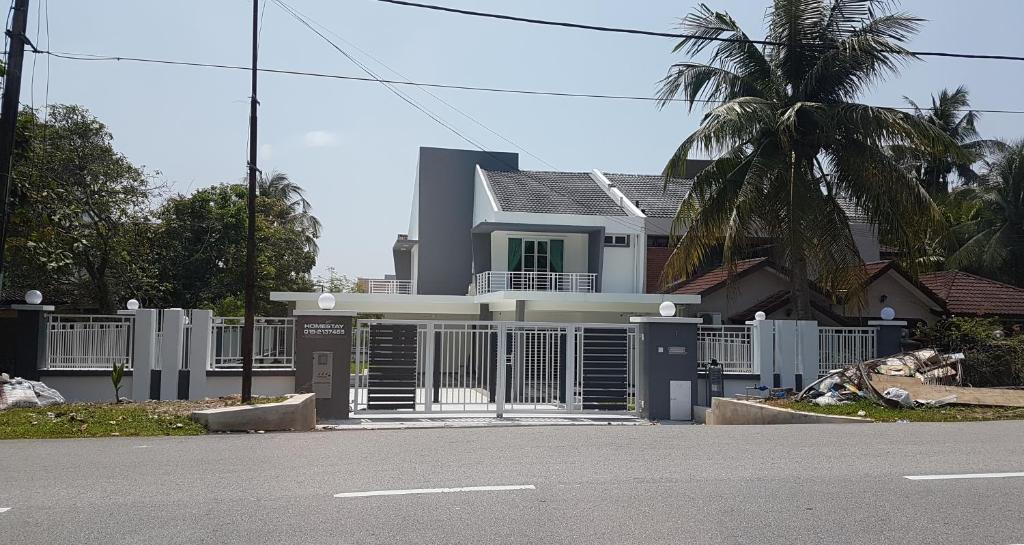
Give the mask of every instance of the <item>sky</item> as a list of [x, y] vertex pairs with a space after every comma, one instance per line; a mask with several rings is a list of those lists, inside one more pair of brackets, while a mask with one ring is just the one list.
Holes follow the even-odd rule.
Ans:
[[[330, 268], [351, 276], [379, 277], [393, 271], [391, 247], [397, 233], [407, 233], [419, 146], [473, 149], [471, 145], [375, 83], [261, 73], [259, 84], [259, 167], [264, 171], [282, 171], [303, 187], [324, 227], [315, 274]], [[672, 39], [611, 34], [477, 18], [391, 5], [372, 0], [286, 0], [291, 5], [345, 40], [333, 40], [384, 77], [402, 79], [368, 55], [413, 81], [495, 87], [652, 96], [670, 64], [685, 58], [672, 52]], [[249, 75], [242, 71], [119, 62], [82, 62], [28, 55], [21, 102], [41, 107], [47, 102], [83, 104], [111, 130], [116, 148], [176, 193], [244, 178], [247, 153]], [[459, 111], [416, 88], [403, 87], [406, 93], [456, 130], [491, 150], [520, 152], [521, 169], [659, 173], [677, 144], [696, 128], [701, 116], [679, 104], [660, 111], [652, 102], [522, 96], [439, 89], [429, 90]], [[29, 37], [41, 48], [57, 51], [241, 65], [250, 64], [251, 3], [247, 0], [93, 0], [32, 0]], [[1022, 0], [903, 0], [901, 9], [928, 20], [910, 47], [917, 50], [1024, 55]], [[924, 103], [942, 88], [967, 84], [975, 108], [1024, 110], [1024, 63], [933, 58], [913, 64], [873, 88], [861, 101], [869, 104], [903, 106], [903, 95]], [[698, 3], [686, 0], [426, 0], [451, 7], [597, 25], [668, 31]], [[265, 6], [260, 41], [260, 67], [364, 76], [349, 60], [271, 1]], [[728, 11], [753, 38], [763, 37], [763, 18], [769, 0], [705, 0], [713, 8]], [[979, 122], [984, 137], [1024, 138], [1024, 115], [987, 114]]]

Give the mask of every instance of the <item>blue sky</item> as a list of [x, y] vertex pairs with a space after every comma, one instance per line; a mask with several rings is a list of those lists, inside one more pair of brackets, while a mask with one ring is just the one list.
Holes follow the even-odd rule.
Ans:
[[[391, 246], [396, 234], [406, 232], [419, 146], [464, 147], [469, 145], [376, 84], [266, 74], [260, 78], [260, 169], [284, 171], [305, 188], [324, 227], [317, 270], [331, 266], [348, 275], [378, 276], [392, 271]], [[414, 81], [596, 93], [652, 95], [670, 63], [683, 57], [671, 54], [673, 40], [560, 29], [439, 13], [363, 0], [288, 0], [291, 5]], [[117, 148], [135, 162], [160, 173], [160, 179], [179, 192], [241, 178], [245, 174], [248, 74], [214, 69], [51, 59], [47, 79], [46, 58], [30, 56], [22, 101], [40, 106], [48, 101], [83, 104], [110, 127]], [[560, 170], [658, 173], [675, 146], [695, 128], [700, 116], [679, 106], [660, 111], [651, 103], [502, 95], [435, 89], [430, 91]], [[172, 2], [125, 0], [33, 0], [29, 37], [51, 50], [248, 65], [251, 3], [247, 0], [176, 0]], [[1024, 1], [904, 0], [902, 9], [929, 20], [911, 46], [915, 49], [1022, 55]], [[878, 85], [863, 101], [880, 105], [902, 105], [903, 94], [923, 103], [940, 88], [968, 84], [975, 108], [1023, 109], [1024, 63], [929, 58]], [[697, 3], [686, 0], [430, 0], [447, 6], [601, 25], [668, 30]], [[261, 42], [261, 66], [362, 76], [354, 65], [271, 2], [267, 3]], [[411, 96], [472, 139], [494, 150], [518, 151], [509, 144], [421, 91], [406, 87]], [[729, 11], [753, 36], [761, 38], [766, 0], [707, 0], [712, 7]], [[980, 123], [984, 136], [1024, 138], [1023, 116], [989, 114]], [[49, 45], [44, 28], [36, 35], [36, 7], [49, 8]], [[521, 167], [546, 170], [549, 166], [521, 153]], [[352, 53], [383, 75], [394, 75], [353, 49]]]

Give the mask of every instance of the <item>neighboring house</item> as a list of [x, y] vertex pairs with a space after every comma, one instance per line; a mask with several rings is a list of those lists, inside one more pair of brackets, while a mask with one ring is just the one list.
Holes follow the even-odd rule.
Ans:
[[921, 275], [919, 280], [943, 301], [948, 315], [964, 317], [996, 317], [1016, 321], [1024, 321], [1024, 289], [960, 271], [943, 271]]

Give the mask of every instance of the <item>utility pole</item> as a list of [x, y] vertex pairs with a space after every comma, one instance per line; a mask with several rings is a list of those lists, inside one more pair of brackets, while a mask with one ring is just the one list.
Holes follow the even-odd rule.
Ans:
[[15, 0], [11, 28], [8, 32], [10, 39], [9, 52], [0, 113], [0, 200], [0, 254], [0, 291], [4, 285], [5, 261], [5, 250], [10, 212], [9, 200], [12, 183], [10, 179], [14, 141], [20, 102], [20, 94], [25, 45], [27, 40], [26, 34], [29, 4], [29, 0]]
[[258, 24], [259, 17], [258, 0], [253, 0], [251, 92], [250, 109], [248, 173], [246, 256], [244, 288], [244, 321], [242, 335], [242, 381], [241, 402], [246, 403], [251, 400], [253, 357], [253, 347], [256, 297], [255, 293], [256, 275], [256, 209], [257, 175], [257, 80], [258, 68], [257, 64], [259, 31]]

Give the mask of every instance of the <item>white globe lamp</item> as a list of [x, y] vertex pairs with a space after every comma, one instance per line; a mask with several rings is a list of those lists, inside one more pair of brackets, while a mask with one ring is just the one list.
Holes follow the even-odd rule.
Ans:
[[336, 304], [336, 300], [334, 296], [330, 293], [322, 293], [317, 300], [318, 307], [322, 310], [333, 310]]
[[881, 318], [886, 321], [894, 320], [896, 314], [894, 309], [890, 307], [884, 307], [880, 313]]
[[667, 301], [663, 301], [659, 306], [659, 312], [662, 317], [671, 317], [675, 315], [676, 311], [676, 307], [674, 303]]
[[26, 293], [24, 298], [26, 303], [30, 305], [38, 305], [42, 303], [43, 297], [42, 293], [37, 290], [31, 290]]
[[139, 301], [133, 298], [134, 299], [129, 299], [126, 303], [126, 308], [129, 310], [134, 311], [139, 309], [140, 305]]
[[766, 314], [762, 311], [757, 311], [754, 316], [756, 321], [762, 321], [766, 319]]

